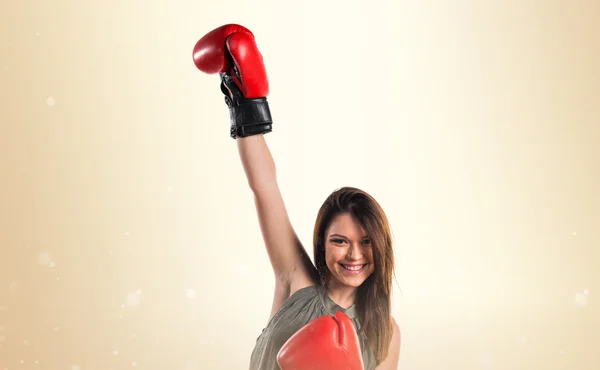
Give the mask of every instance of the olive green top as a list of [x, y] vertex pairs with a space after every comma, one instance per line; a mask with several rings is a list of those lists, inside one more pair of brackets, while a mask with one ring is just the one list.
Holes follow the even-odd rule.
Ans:
[[[276, 356], [283, 345], [293, 334], [312, 320], [325, 315], [332, 315], [339, 311], [344, 312], [352, 321], [357, 331], [360, 329], [360, 323], [354, 305], [345, 309], [336, 304], [329, 296], [324, 286], [317, 285], [303, 288], [296, 292], [287, 299], [279, 310], [270, 320], [257, 339], [255, 347], [251, 355], [250, 370], [280, 370], [276, 360]], [[359, 338], [363, 360], [364, 370], [374, 370], [376, 366], [375, 357], [368, 345], [365, 333], [360, 333]]]

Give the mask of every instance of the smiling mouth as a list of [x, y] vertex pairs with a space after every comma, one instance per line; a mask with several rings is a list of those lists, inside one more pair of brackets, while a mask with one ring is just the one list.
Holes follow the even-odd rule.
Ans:
[[356, 274], [362, 272], [365, 268], [367, 265], [368, 264], [356, 265], [351, 265], [339, 264], [344, 268], [345, 272], [352, 274]]

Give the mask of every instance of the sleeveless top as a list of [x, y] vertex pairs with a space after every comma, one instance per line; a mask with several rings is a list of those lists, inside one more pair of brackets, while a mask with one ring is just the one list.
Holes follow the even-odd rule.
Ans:
[[[276, 358], [279, 351], [288, 339], [301, 328], [314, 319], [326, 315], [332, 315], [339, 311], [344, 312], [353, 322], [357, 332], [360, 328], [360, 321], [356, 313], [354, 305], [349, 308], [345, 309], [338, 305], [329, 297], [326, 287], [319, 285], [304, 287], [297, 291], [288, 298], [277, 312], [270, 320], [257, 339], [250, 361], [250, 370], [280, 370]], [[374, 370], [376, 366], [375, 358], [369, 346], [365, 332], [359, 334], [359, 341], [365, 370]]]

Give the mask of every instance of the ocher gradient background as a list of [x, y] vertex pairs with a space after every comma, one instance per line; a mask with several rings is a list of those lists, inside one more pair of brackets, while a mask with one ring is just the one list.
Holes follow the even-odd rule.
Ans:
[[399, 369], [531, 369], [600, 370], [600, 313], [597, 297], [600, 287], [600, 3], [596, 1], [464, 1], [458, 2], [260, 1], [198, 2], [136, 1], [34, 1], [2, 2], [0, 42], [0, 369], [96, 370], [115, 369], [245, 369], [256, 338], [267, 321], [272, 299], [273, 277], [234, 140], [228, 138], [228, 115], [216, 76], [202, 75], [192, 64], [192, 46], [207, 31], [233, 21], [253, 29], [269, 71], [274, 132], [266, 137], [277, 163], [280, 184], [295, 228], [309, 251], [314, 220], [320, 204], [334, 188], [348, 185], [363, 188], [379, 200], [392, 222], [398, 268], [392, 310], [404, 333]]

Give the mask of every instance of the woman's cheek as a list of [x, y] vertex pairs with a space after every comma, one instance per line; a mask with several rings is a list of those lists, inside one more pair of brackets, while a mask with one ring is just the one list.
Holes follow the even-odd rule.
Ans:
[[344, 250], [346, 248], [337, 247], [333, 246], [327, 249], [327, 260], [333, 263], [336, 263], [344, 258], [345, 253]]

